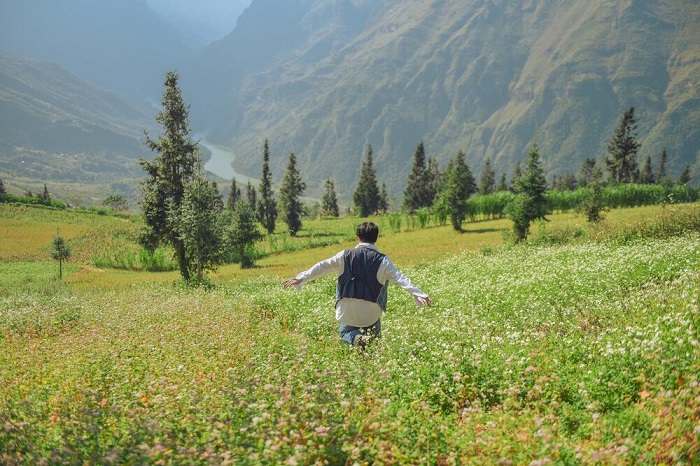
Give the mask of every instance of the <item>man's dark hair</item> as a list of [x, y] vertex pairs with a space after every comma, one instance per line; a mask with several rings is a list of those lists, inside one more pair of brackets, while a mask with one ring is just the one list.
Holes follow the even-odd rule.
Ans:
[[374, 243], [378, 240], [379, 230], [378, 226], [371, 222], [365, 222], [357, 226], [356, 233], [357, 237], [359, 238], [361, 242], [370, 243]]

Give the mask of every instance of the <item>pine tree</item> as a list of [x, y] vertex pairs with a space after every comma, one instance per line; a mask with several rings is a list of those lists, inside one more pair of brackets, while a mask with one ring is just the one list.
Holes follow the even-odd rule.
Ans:
[[146, 131], [146, 144], [154, 152], [158, 154], [152, 161], [141, 159], [140, 164], [147, 174], [147, 178], [141, 184], [143, 194], [142, 209], [144, 217], [144, 227], [138, 241], [149, 251], [155, 250], [161, 243], [166, 242], [173, 247], [182, 277], [187, 282], [190, 278], [190, 259], [187, 255], [185, 245], [175, 227], [177, 219], [170, 216], [170, 212], [178, 212], [184, 198], [185, 186], [192, 178], [195, 172], [198, 156], [196, 143], [190, 137], [188, 107], [184, 104], [178, 84], [178, 74], [170, 70], [165, 77], [165, 90], [162, 100], [162, 110], [156, 115], [156, 121], [163, 126], [163, 134], [156, 140], [152, 140]]
[[462, 225], [467, 215], [468, 208], [467, 199], [477, 190], [474, 178], [466, 162], [464, 152], [460, 150], [456, 156], [449, 162], [445, 173], [444, 183], [436, 201], [438, 211], [443, 211], [450, 217], [453, 228], [457, 231], [462, 231]]
[[496, 189], [496, 191], [506, 191], [509, 189], [506, 178], [506, 174], [502, 173], [499, 183]]
[[258, 231], [255, 212], [248, 202], [240, 200], [234, 207], [231, 217], [231, 222], [227, 230], [227, 235], [228, 247], [232, 249], [242, 268], [251, 268], [254, 264], [254, 246], [255, 242], [262, 238], [262, 234]]
[[690, 165], [686, 165], [679, 177], [678, 182], [679, 185], [685, 185], [690, 182], [692, 178], [691, 169]]
[[491, 163], [489, 158], [487, 158], [484, 164], [484, 167], [481, 173], [478, 192], [483, 195], [490, 194], [494, 191], [496, 183], [495, 180], [495, 173], [491, 167]]
[[655, 182], [654, 175], [652, 168], [651, 156], [648, 156], [645, 161], [644, 165], [642, 167], [639, 178], [639, 182], [642, 184], [652, 184]]
[[377, 207], [377, 211], [381, 213], [386, 213], [389, 209], [389, 201], [388, 194], [386, 189], [386, 185], [383, 181], [380, 192], [379, 199]]
[[321, 207], [322, 211], [322, 215], [335, 217], [339, 217], [339, 209], [337, 197], [334, 186], [334, 182], [330, 179], [327, 179], [325, 183], [324, 193], [322, 199], [322, 203]]
[[208, 181], [202, 172], [198, 172], [191, 181], [186, 184], [182, 203], [177, 213], [171, 213], [172, 217], [177, 219], [175, 227], [185, 247], [187, 256], [190, 260], [190, 278], [194, 273], [194, 283], [198, 285], [203, 283], [205, 270], [215, 270], [223, 257], [223, 240], [224, 226], [221, 214], [223, 207], [221, 196], [215, 184]]
[[237, 201], [241, 199], [241, 190], [237, 185], [235, 177], [231, 181], [230, 191], [227, 198], [226, 206], [228, 210], [232, 211]]
[[422, 141], [418, 145], [414, 154], [412, 169], [409, 175], [406, 187], [404, 191], [403, 209], [407, 211], [412, 215], [420, 208], [432, 205], [434, 195], [431, 180], [431, 174], [426, 167], [425, 153]]
[[255, 212], [257, 208], [257, 193], [256, 189], [252, 184], [250, 181], [248, 181], [246, 193], [246, 199], [248, 203], [251, 208]]
[[513, 173], [510, 183], [511, 190], [515, 191], [515, 188], [519, 180], [522, 176], [522, 170], [520, 161], [517, 161]]
[[360, 217], [366, 217], [375, 213], [378, 209], [380, 192], [377, 183], [375, 170], [373, 164], [373, 150], [369, 144], [366, 156], [362, 164], [361, 169], [360, 178], [353, 196], [353, 200], [356, 211]]
[[559, 183], [559, 189], [564, 190], [573, 191], [577, 189], [577, 181], [575, 175], [572, 173], [568, 173], [560, 178]]
[[262, 175], [259, 187], [260, 200], [258, 200], [257, 211], [258, 220], [263, 226], [269, 234], [273, 233], [275, 229], [275, 225], [278, 215], [274, 193], [272, 186], [272, 177], [269, 165], [269, 150], [268, 141], [264, 140]]
[[63, 278], [62, 277], [62, 263], [70, 257], [71, 253], [70, 248], [66, 244], [64, 238], [60, 235], [60, 231], [61, 230], [57, 229], [56, 234], [53, 240], [52, 258], [59, 261], [59, 279]]
[[586, 158], [582, 164], [579, 174], [579, 186], [584, 187], [588, 186], [589, 183], [592, 178], [594, 170], [596, 169], [596, 160], [593, 158]]
[[662, 183], [665, 179], [667, 175], [666, 172], [666, 165], [668, 156], [665, 148], [660, 155], [657, 167], [656, 176], [656, 183]]
[[303, 208], [300, 198], [306, 188], [306, 184], [302, 180], [301, 176], [296, 165], [296, 155], [292, 152], [289, 157], [288, 163], [285, 175], [280, 188], [279, 206], [291, 236], [296, 236], [296, 233], [301, 229]]
[[46, 184], [44, 184], [44, 186], [42, 194], [39, 195], [39, 199], [40, 199], [43, 201], [49, 201], [51, 198]]
[[508, 210], [508, 215], [514, 223], [513, 230], [517, 242], [524, 240], [527, 236], [531, 222], [540, 219], [545, 220], [548, 212], [548, 202], [545, 196], [547, 189], [547, 182], [541, 164], [538, 145], [534, 141], [529, 151], [524, 171], [514, 186], [515, 198]]
[[560, 188], [560, 184], [559, 180], [555, 174], [552, 178], [551, 187], [552, 190], [559, 190]]
[[634, 181], [638, 171], [637, 154], [640, 147], [636, 133], [637, 125], [634, 113], [634, 107], [630, 107], [624, 114], [614, 134], [613, 138], [608, 146], [608, 155], [605, 161], [607, 167], [610, 173], [611, 180], [616, 183], [629, 183]]
[[0, 196], [7, 194], [6, 189], [5, 187], [2, 179], [0, 179]]
[[431, 207], [435, 202], [437, 194], [440, 190], [442, 179], [442, 174], [440, 171], [438, 161], [433, 157], [429, 157], [428, 160], [426, 172], [426, 185], [428, 185], [426, 203], [427, 201], [427, 207]]
[[584, 202], [580, 209], [586, 216], [588, 223], [595, 223], [600, 222], [603, 218], [603, 211], [602, 186], [603, 172], [600, 167], [594, 167], [590, 175], [587, 187], [590, 193], [588, 197]]

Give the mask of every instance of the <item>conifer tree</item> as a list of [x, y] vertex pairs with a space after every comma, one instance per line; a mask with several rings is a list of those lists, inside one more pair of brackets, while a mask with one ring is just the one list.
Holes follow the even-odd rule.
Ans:
[[565, 190], [572, 191], [576, 190], [578, 184], [575, 175], [572, 173], [567, 173], [559, 179], [559, 184], [558, 188], [563, 191]]
[[235, 177], [231, 181], [230, 191], [227, 198], [226, 206], [228, 210], [232, 211], [237, 201], [241, 199], [241, 190], [237, 185]]
[[289, 157], [288, 163], [285, 175], [280, 188], [279, 205], [284, 220], [288, 227], [288, 230], [291, 236], [296, 236], [296, 233], [301, 229], [303, 208], [300, 198], [306, 188], [306, 184], [302, 180], [301, 176], [296, 165], [296, 155], [292, 152]]
[[327, 179], [325, 183], [324, 193], [322, 199], [322, 203], [321, 207], [322, 211], [322, 215], [335, 217], [339, 217], [339, 209], [337, 197], [335, 190], [334, 183], [331, 179]]
[[176, 219], [175, 228], [185, 247], [187, 256], [190, 260], [190, 277], [198, 286], [203, 283], [205, 270], [215, 270], [223, 257], [223, 241], [224, 227], [222, 215], [223, 203], [219, 192], [215, 184], [207, 180], [201, 170], [186, 184], [183, 200], [178, 212], [171, 213], [171, 217]]
[[449, 161], [446, 171], [443, 185], [436, 202], [437, 206], [437, 210], [443, 211], [450, 216], [451, 222], [454, 230], [458, 231], [462, 231], [462, 225], [467, 215], [468, 206], [467, 201], [471, 194], [476, 193], [476, 186], [474, 178], [466, 162], [464, 152], [460, 150], [457, 155], [453, 159]]
[[596, 160], [593, 158], [586, 158], [582, 164], [579, 174], [579, 178], [578, 182], [579, 186], [584, 187], [588, 186], [589, 183], [592, 178], [594, 170], [596, 169]]
[[629, 183], [634, 181], [638, 171], [637, 153], [640, 147], [636, 133], [637, 125], [634, 113], [634, 107], [630, 107], [624, 114], [618, 126], [615, 131], [613, 138], [608, 146], [608, 154], [605, 161], [607, 167], [610, 173], [611, 180], [616, 183]]
[[383, 181], [380, 192], [378, 205], [376, 210], [381, 213], [386, 213], [389, 209], [389, 201], [388, 194], [386, 189], [386, 185]]
[[692, 178], [690, 165], [686, 165], [679, 177], [678, 182], [679, 185], [684, 185], [690, 182]]
[[434, 195], [432, 192], [433, 187], [430, 178], [430, 173], [426, 167], [425, 153], [422, 141], [418, 145], [414, 154], [412, 169], [409, 175], [406, 187], [404, 191], [403, 209], [413, 215], [418, 208], [429, 207], [432, 203]]
[[61, 230], [57, 229], [56, 234], [53, 240], [52, 259], [59, 261], [59, 279], [63, 278], [62, 277], [62, 263], [67, 260], [71, 256], [71, 252], [70, 248], [66, 244], [64, 238], [60, 235], [60, 231]]
[[666, 172], [667, 154], [666, 149], [663, 149], [658, 161], [656, 175], [656, 182], [661, 183], [663, 182], [667, 175]]
[[524, 240], [527, 236], [531, 222], [540, 219], [545, 220], [548, 212], [548, 202], [545, 196], [547, 189], [547, 183], [541, 163], [538, 145], [533, 141], [527, 157], [525, 169], [514, 186], [515, 198], [508, 208], [508, 215], [514, 223], [513, 230], [517, 242]]
[[249, 203], [240, 199], [235, 205], [231, 215], [231, 222], [227, 230], [227, 239], [229, 247], [233, 250], [236, 257], [239, 260], [241, 268], [249, 268], [253, 266], [255, 261], [254, 250], [254, 243], [263, 237], [258, 229], [256, 220], [256, 213]]
[[509, 189], [506, 178], [506, 174], [502, 173], [500, 180], [496, 189], [496, 191], [506, 191]]
[[589, 192], [589, 196], [584, 202], [580, 209], [586, 216], [588, 223], [597, 223], [603, 219], [603, 209], [602, 188], [603, 172], [600, 167], [594, 167], [591, 173], [587, 186]]
[[156, 121], [162, 126], [163, 134], [153, 141], [146, 131], [146, 145], [158, 155], [151, 161], [141, 159], [140, 164], [147, 174], [147, 178], [141, 184], [143, 195], [142, 208], [144, 219], [144, 227], [138, 240], [148, 251], [153, 251], [163, 242], [170, 244], [173, 248], [183, 280], [190, 281], [190, 259], [187, 254], [185, 245], [176, 228], [177, 219], [169, 214], [179, 212], [184, 197], [186, 184], [191, 180], [195, 172], [198, 158], [197, 145], [190, 137], [189, 120], [189, 110], [183, 101], [181, 91], [178, 86], [178, 74], [171, 71], [166, 73], [164, 85], [165, 89], [162, 100], [162, 110], [156, 115]]
[[373, 164], [373, 149], [369, 144], [366, 156], [362, 163], [359, 181], [353, 196], [353, 200], [356, 211], [360, 217], [366, 217], [373, 214], [378, 211], [380, 193], [376, 178], [376, 174]]
[[517, 184], [519, 179], [522, 177], [522, 170], [520, 161], [517, 161], [513, 173], [510, 183], [511, 190], [515, 191], [515, 188]]
[[0, 179], [0, 196], [7, 194], [6, 189], [5, 187], [2, 179]]
[[272, 177], [269, 165], [269, 150], [268, 141], [264, 140], [262, 175], [259, 187], [260, 200], [258, 200], [257, 211], [258, 220], [263, 226], [269, 234], [273, 233], [278, 214], [274, 192], [272, 186]]
[[495, 173], [491, 166], [490, 157], [485, 160], [483, 171], [481, 172], [479, 185], [478, 192], [483, 195], [490, 194], [494, 191], [496, 183], [495, 180]]
[[440, 189], [440, 185], [442, 181], [442, 173], [440, 172], [439, 165], [437, 161], [434, 157], [429, 157], [428, 160], [426, 183], [429, 186], [427, 202], [428, 202], [427, 207], [433, 206], [436, 196]]
[[655, 182], [654, 178], [654, 174], [652, 169], [652, 165], [651, 156], [648, 156], [645, 161], [644, 165], [642, 167], [639, 178], [639, 182], [642, 184], [652, 184]]
[[257, 208], [257, 192], [255, 188], [250, 181], [248, 181], [246, 193], [246, 199], [253, 212], [255, 212]]
[[46, 184], [44, 184], [44, 188], [42, 194], [39, 195], [39, 198], [44, 201], [47, 201], [51, 199], [50, 194], [49, 192]]

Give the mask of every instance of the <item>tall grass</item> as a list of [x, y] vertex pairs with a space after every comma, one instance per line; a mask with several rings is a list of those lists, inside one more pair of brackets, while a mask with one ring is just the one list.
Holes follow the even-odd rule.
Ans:
[[695, 464], [698, 460], [697, 412], [700, 408], [700, 321], [697, 291], [700, 287], [700, 235], [690, 233], [661, 239], [646, 237], [639, 241], [493, 249], [488, 255], [470, 252], [405, 270], [437, 303], [432, 309], [418, 309], [407, 294], [392, 289], [381, 340], [362, 358], [339, 341], [333, 310], [333, 278], [317, 280], [300, 293], [282, 289], [278, 279], [258, 275], [222, 283], [212, 291], [145, 285], [114, 289], [44, 293], [28, 288], [0, 294], [0, 461], [10, 464], [159, 464], [366, 464]]
[[[620, 184], [620, 185], [604, 187], [602, 191], [602, 201], [605, 208], [613, 209], [665, 204], [692, 203], [700, 200], [700, 188], [684, 185], [669, 186], [658, 184]], [[505, 208], [513, 199], [514, 195], [506, 190], [492, 194], [472, 196], [468, 201], [470, 217], [475, 218], [502, 218], [505, 214]], [[575, 211], [588, 200], [591, 191], [586, 188], [580, 188], [573, 191], [550, 190], [546, 194], [550, 211], [562, 213]]]

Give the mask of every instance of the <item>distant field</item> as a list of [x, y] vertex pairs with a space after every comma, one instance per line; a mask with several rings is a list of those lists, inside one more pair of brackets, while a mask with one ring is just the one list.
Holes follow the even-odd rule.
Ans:
[[[362, 358], [339, 341], [333, 310], [334, 279], [328, 276], [297, 292], [282, 289], [280, 280], [352, 243], [344, 239], [358, 218], [308, 222], [299, 243], [338, 236], [339, 244], [267, 255], [251, 271], [225, 265], [214, 277], [212, 291], [179, 287], [177, 272], [157, 273], [95, 268], [88, 257], [114, 239], [105, 232], [119, 232], [121, 248], [138, 226], [136, 221], [66, 212], [62, 218], [40, 210], [12, 211], [0, 205], [0, 239], [10, 230], [28, 235], [36, 229], [49, 228], [48, 243], [25, 247], [19, 256], [4, 253], [0, 262], [0, 464], [613, 464], [698, 464], [700, 455], [700, 205], [609, 211], [606, 224], [591, 230], [574, 215], [553, 215], [546, 225], [534, 228], [530, 245], [504, 245], [505, 219], [464, 225], [471, 230], [459, 235], [446, 226], [395, 232], [383, 225], [379, 246], [436, 301], [434, 308], [417, 309], [408, 295], [392, 287], [381, 340]], [[56, 264], [43, 256], [58, 226], [79, 253], [63, 281], [55, 279]]]

